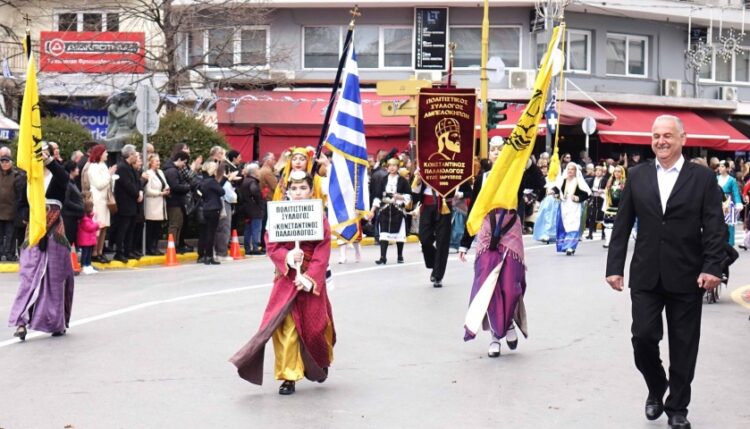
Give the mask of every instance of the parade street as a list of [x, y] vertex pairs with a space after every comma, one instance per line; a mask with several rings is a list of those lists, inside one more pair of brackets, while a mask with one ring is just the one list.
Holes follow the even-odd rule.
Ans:
[[[335, 280], [330, 295], [338, 337], [329, 379], [323, 384], [300, 381], [294, 396], [280, 396], [273, 375], [273, 347], [266, 347], [264, 385], [260, 387], [240, 379], [227, 359], [257, 331], [270, 289], [273, 273], [268, 257], [256, 257], [209, 267], [199, 264], [112, 271], [77, 277], [72, 326], [64, 337], [30, 332], [25, 344], [12, 338], [13, 328], [0, 328], [0, 429], [179, 428], [536, 428], [667, 428], [666, 415], [651, 423], [642, 414], [647, 390], [633, 362], [630, 338], [630, 294], [612, 291], [603, 278], [606, 254], [599, 240], [583, 241], [573, 257], [555, 253], [554, 246], [535, 243], [526, 237], [527, 287], [526, 299], [530, 338], [520, 338], [518, 349], [510, 352], [504, 342], [498, 359], [487, 358], [489, 335], [482, 331], [474, 341], [463, 342], [463, 324], [473, 273], [472, 262], [462, 263], [451, 254], [442, 290], [431, 287], [418, 244], [406, 244], [405, 264], [395, 264], [395, 247], [390, 247], [386, 266], [376, 266], [377, 247], [363, 247], [363, 262], [339, 264], [335, 248], [330, 257]], [[729, 292], [750, 282], [749, 254], [743, 252], [732, 268], [731, 280], [717, 304], [703, 304], [702, 336], [689, 417], [695, 428], [750, 428], [749, 311], [731, 300]], [[18, 285], [17, 273], [0, 275], [0, 313], [6, 318]], [[666, 341], [662, 341], [662, 357], [667, 360]]]

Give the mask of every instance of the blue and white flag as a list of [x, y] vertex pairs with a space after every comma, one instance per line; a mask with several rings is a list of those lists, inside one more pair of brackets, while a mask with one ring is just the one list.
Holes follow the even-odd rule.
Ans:
[[554, 136], [558, 124], [559, 116], [557, 111], [556, 100], [556, 91], [553, 91], [551, 98], [545, 109], [544, 115], [546, 119], [547, 123], [547, 127], [550, 135]]
[[352, 46], [344, 68], [343, 85], [338, 97], [326, 140], [324, 145], [333, 152], [328, 173], [328, 217], [332, 232], [340, 238], [349, 242], [357, 238], [359, 229], [358, 224], [363, 214], [369, 210], [369, 180], [367, 172], [368, 164], [365, 133], [356, 55]]

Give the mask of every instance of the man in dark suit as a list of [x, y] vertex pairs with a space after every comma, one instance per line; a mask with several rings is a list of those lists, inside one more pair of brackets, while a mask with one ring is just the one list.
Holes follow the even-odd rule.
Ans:
[[[631, 170], [618, 210], [608, 254], [606, 280], [613, 289], [621, 292], [624, 287], [624, 269], [629, 233], [637, 217], [640, 224], [630, 269], [630, 282], [632, 306], [632, 341], [636, 366], [643, 375], [649, 391], [645, 408], [646, 418], [655, 420], [666, 410], [670, 428], [690, 429], [687, 414], [699, 343], [703, 291], [717, 287], [720, 281], [722, 261], [724, 257], [724, 222], [721, 207], [721, 195], [713, 172], [699, 165], [686, 162], [681, 153], [686, 138], [681, 119], [663, 114], [656, 119], [652, 127], [652, 148], [657, 160], [641, 164]], [[661, 364], [659, 353], [659, 342], [663, 337], [662, 312], [665, 308], [669, 340], [670, 365], [668, 378]], [[662, 402], [668, 388], [669, 396]]]
[[118, 178], [115, 182], [114, 193], [117, 209], [115, 220], [118, 224], [116, 232], [116, 253], [113, 259], [125, 263], [130, 259], [137, 259], [132, 246], [135, 226], [135, 220], [138, 210], [138, 203], [143, 202], [143, 191], [135, 165], [138, 159], [138, 154], [134, 145], [128, 144], [123, 147], [121, 160], [117, 165], [117, 172]]

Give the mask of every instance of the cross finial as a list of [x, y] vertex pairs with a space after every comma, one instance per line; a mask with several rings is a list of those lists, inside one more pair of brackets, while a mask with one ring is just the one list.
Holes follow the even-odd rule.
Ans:
[[350, 15], [352, 15], [349, 25], [350, 28], [353, 28], [354, 26], [355, 21], [357, 17], [361, 16], [361, 12], [359, 12], [359, 8], [356, 4], [353, 9], [349, 11]]
[[28, 14], [27, 12], [24, 16], [23, 20], [26, 22], [26, 33], [29, 34], [30, 32], [30, 19]]

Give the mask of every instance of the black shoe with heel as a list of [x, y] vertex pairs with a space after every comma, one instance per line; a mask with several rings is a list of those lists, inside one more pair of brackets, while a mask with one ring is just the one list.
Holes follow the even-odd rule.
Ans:
[[18, 326], [17, 329], [14, 334], [14, 337], [18, 337], [21, 341], [25, 341], [26, 336], [27, 334], [27, 330], [25, 326]]
[[386, 264], [386, 260], [385, 258], [381, 258], [377, 260], [374, 262], [378, 265], [384, 265]]
[[290, 395], [294, 393], [295, 393], [295, 381], [291, 381], [287, 380], [282, 383], [279, 389], [279, 394], [282, 395]]

